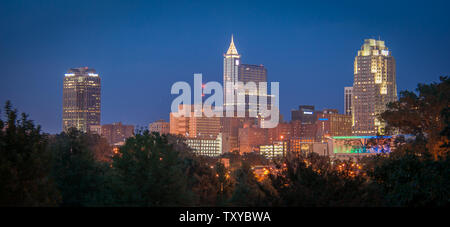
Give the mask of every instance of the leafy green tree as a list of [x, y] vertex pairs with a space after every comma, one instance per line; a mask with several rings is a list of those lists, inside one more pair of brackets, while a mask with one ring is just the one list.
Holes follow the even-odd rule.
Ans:
[[36, 126], [23, 112], [20, 119], [17, 115], [17, 110], [13, 110], [10, 102], [8, 101], [5, 106], [6, 121], [0, 120], [0, 206], [53, 206], [57, 205], [60, 199], [59, 193], [55, 186], [54, 182], [50, 176], [51, 157], [46, 148], [48, 141], [47, 135], [41, 133], [40, 126]]

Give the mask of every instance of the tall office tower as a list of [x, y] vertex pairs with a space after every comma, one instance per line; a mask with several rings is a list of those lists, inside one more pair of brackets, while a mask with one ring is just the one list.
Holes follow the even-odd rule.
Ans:
[[353, 87], [344, 87], [344, 114], [348, 115], [352, 115], [352, 99]]
[[[223, 76], [224, 98], [224, 108], [226, 108], [226, 106], [233, 105], [233, 107], [236, 100], [236, 91], [237, 87], [235, 87], [238, 80], [239, 70], [240, 59], [240, 55], [238, 53], [233, 40], [233, 35], [231, 38], [231, 42], [228, 50], [226, 54], [224, 54], [224, 72]], [[230, 95], [234, 95], [234, 99], [232, 102], [230, 101], [227, 102], [227, 97], [232, 96]], [[234, 87], [228, 91], [227, 83], [232, 83], [230, 84]]]
[[100, 125], [100, 118], [101, 114], [100, 110], [101, 100], [101, 82], [100, 78], [94, 69], [86, 67], [80, 68], [71, 68], [65, 75], [63, 83], [63, 131], [67, 131], [69, 128], [74, 127], [81, 131], [85, 132], [89, 131], [91, 125]]
[[356, 135], [375, 135], [378, 133], [383, 134], [384, 125], [377, 118], [378, 115], [386, 110], [386, 104], [397, 100], [396, 73], [395, 60], [386, 46], [384, 41], [372, 39], [365, 39], [364, 43], [355, 58], [354, 65], [354, 75], [352, 108], [353, 122], [353, 133]]
[[262, 82], [267, 82], [267, 72], [266, 68], [262, 65], [241, 64], [238, 67], [238, 72], [239, 70], [238, 77], [238, 81], [246, 83], [249, 82], [253, 82], [257, 83]]
[[161, 135], [165, 134], [169, 134], [170, 132], [170, 123], [165, 121], [161, 119], [155, 122], [149, 124], [149, 132], [157, 132]]
[[267, 72], [266, 68], [262, 65], [239, 64], [238, 69], [238, 81], [243, 83], [245, 86], [249, 82], [254, 82], [256, 86], [256, 89], [250, 89], [246, 90], [242, 89], [244, 91], [245, 99], [244, 98], [245, 103], [238, 103], [236, 106], [245, 105], [245, 111], [246, 117], [250, 116], [250, 106], [249, 104], [251, 99], [253, 98], [256, 100], [256, 104], [257, 109], [254, 109], [255, 113], [254, 113], [256, 117], [259, 112], [260, 108], [259, 100], [263, 98], [267, 99], [266, 103], [270, 106], [271, 100], [267, 94], [259, 98], [259, 90], [258, 90], [260, 82], [267, 82]]

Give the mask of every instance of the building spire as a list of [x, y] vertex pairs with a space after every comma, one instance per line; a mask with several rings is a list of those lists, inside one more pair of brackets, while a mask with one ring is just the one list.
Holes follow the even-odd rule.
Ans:
[[228, 50], [226, 54], [229, 55], [238, 55], [238, 53], [234, 43], [233, 36], [232, 34], [231, 38], [231, 42]]

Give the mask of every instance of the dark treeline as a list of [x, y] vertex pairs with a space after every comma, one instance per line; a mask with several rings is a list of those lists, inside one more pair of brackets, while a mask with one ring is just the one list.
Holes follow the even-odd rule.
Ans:
[[111, 148], [104, 139], [97, 135], [83, 133], [73, 129], [57, 135], [46, 135], [24, 114], [19, 115], [8, 101], [0, 119], [0, 206], [309, 206], [448, 206], [450, 202], [450, 160], [448, 156], [450, 132], [449, 125], [449, 104], [450, 80], [444, 76], [439, 83], [418, 86], [417, 92], [401, 92], [399, 101], [389, 105], [387, 111], [380, 116], [388, 125], [388, 133], [392, 132], [412, 135], [414, 139], [407, 140], [400, 137], [396, 142], [396, 150], [389, 155], [380, 155], [363, 159], [356, 164], [352, 161], [333, 161], [326, 157], [310, 154], [291, 155], [276, 163], [276, 169], [263, 179], [257, 177], [250, 166], [257, 164], [268, 164], [267, 160], [256, 154], [240, 155], [233, 152], [223, 155], [230, 160], [231, 168], [227, 169], [222, 163], [214, 159], [194, 155], [180, 137], [143, 131], [128, 139], [115, 155], [111, 155]]

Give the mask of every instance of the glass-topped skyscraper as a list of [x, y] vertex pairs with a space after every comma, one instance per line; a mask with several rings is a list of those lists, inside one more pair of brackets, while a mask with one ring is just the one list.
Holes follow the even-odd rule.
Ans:
[[100, 125], [101, 89], [100, 78], [94, 69], [86, 67], [80, 68], [71, 68], [65, 75], [63, 85], [63, 131], [67, 131], [69, 128], [74, 127], [81, 131], [85, 132], [89, 131], [91, 125]]
[[354, 62], [354, 76], [352, 104], [353, 128], [354, 135], [375, 135], [378, 133], [383, 134], [384, 124], [376, 117], [386, 110], [386, 104], [397, 100], [396, 71], [395, 60], [386, 46], [384, 41], [372, 39], [366, 39], [363, 44], [361, 50], [359, 50]]
[[[226, 54], [224, 54], [224, 78], [223, 82], [224, 90], [224, 105], [229, 106], [234, 105], [236, 108], [244, 106], [245, 116], [249, 118], [250, 110], [254, 111], [255, 117], [257, 116], [259, 109], [260, 111], [259, 99], [265, 98], [268, 105], [270, 106], [271, 100], [269, 99], [270, 95], [266, 95], [259, 97], [259, 82], [267, 82], [267, 69], [263, 65], [241, 64], [241, 57], [238, 53], [234, 43], [233, 37], [232, 35], [230, 45]], [[249, 82], [253, 82], [256, 87], [255, 88], [238, 86], [238, 82], [242, 82], [242, 85], [248, 85]], [[254, 99], [257, 109], [250, 109], [250, 100]], [[232, 84], [233, 88], [227, 94], [227, 81]], [[229, 96], [234, 94], [234, 98], [233, 102], [229, 101], [227, 103], [227, 96]], [[242, 103], [237, 97], [239, 95], [245, 96], [245, 97]], [[240, 90], [242, 94], [238, 92]]]
[[[243, 83], [245, 85], [252, 81], [256, 85], [255, 89], [248, 87], [248, 89], [242, 89], [245, 96], [244, 103], [238, 103], [238, 107], [240, 105], [245, 105], [245, 111], [246, 117], [250, 116], [250, 111], [254, 111], [256, 116], [260, 110], [259, 99], [266, 98], [266, 104], [270, 104], [270, 100], [267, 95], [259, 97], [259, 92], [258, 88], [260, 82], [267, 82], [267, 72], [266, 68], [262, 65], [240, 64], [239, 66], [238, 81]], [[250, 101], [252, 98], [256, 100], [257, 106], [256, 104], [257, 109], [250, 109]]]

